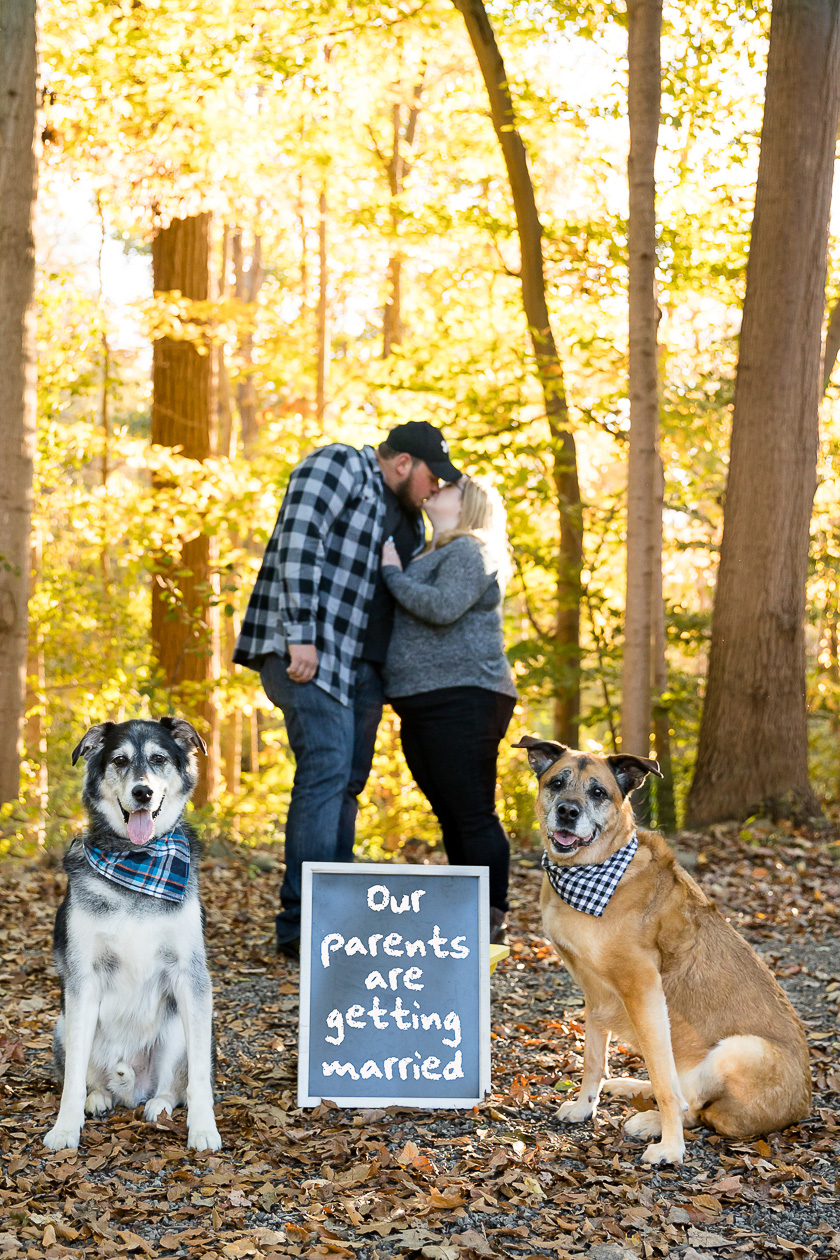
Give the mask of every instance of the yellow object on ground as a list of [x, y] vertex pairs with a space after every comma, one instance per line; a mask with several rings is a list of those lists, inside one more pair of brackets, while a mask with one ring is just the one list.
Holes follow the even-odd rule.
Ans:
[[500, 945], [489, 945], [490, 973], [492, 974], [496, 966], [500, 961], [509, 956], [510, 950], [508, 946]]

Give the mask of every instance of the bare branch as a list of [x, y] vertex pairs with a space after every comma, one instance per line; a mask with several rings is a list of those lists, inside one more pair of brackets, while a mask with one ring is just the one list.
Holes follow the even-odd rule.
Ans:
[[535, 617], [531, 606], [520, 558], [514, 552], [514, 563], [522, 588], [522, 595], [525, 607], [526, 614], [531, 625], [540, 640], [546, 642], [553, 639], [553, 635], [542, 629]]
[[380, 148], [372, 128], [369, 122], [366, 126], [368, 132], [375, 152], [387, 175], [390, 175], [391, 164], [390, 160], [385, 157]]
[[838, 298], [831, 310], [828, 321], [825, 340], [823, 362], [823, 394], [826, 391], [840, 350], [840, 298]]

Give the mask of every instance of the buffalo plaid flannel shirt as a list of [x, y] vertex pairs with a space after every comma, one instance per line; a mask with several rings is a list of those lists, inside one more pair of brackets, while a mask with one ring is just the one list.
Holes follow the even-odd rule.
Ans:
[[[294, 468], [245, 615], [233, 656], [234, 662], [259, 670], [268, 653], [284, 654], [290, 644], [314, 644], [318, 650], [318, 669], [314, 683], [347, 706], [352, 700], [354, 672], [359, 657], [378, 566], [385, 514], [384, 485], [374, 449], [335, 444], [315, 451]], [[418, 521], [418, 546], [423, 542]]]
[[156, 838], [142, 848], [105, 853], [88, 838], [83, 841], [85, 857], [93, 870], [118, 885], [155, 898], [181, 903], [185, 896], [190, 874], [190, 851], [188, 839], [179, 824], [172, 832]]

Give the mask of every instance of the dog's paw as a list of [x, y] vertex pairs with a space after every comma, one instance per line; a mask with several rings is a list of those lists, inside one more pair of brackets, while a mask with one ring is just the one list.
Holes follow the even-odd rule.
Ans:
[[580, 1099], [564, 1103], [556, 1113], [556, 1118], [563, 1123], [582, 1123], [593, 1116], [596, 1108], [594, 1103]]
[[125, 1061], [120, 1061], [113, 1069], [109, 1075], [107, 1083], [109, 1089], [117, 1099], [132, 1108], [135, 1106], [136, 1080], [135, 1072], [130, 1064]]
[[165, 1096], [156, 1096], [145, 1103], [144, 1114], [145, 1119], [150, 1122], [155, 1122], [164, 1113], [171, 1117], [175, 1103], [172, 1097], [163, 1095]]
[[222, 1144], [221, 1139], [215, 1124], [193, 1128], [188, 1128], [188, 1140], [187, 1144], [189, 1149], [214, 1151], [221, 1149]]
[[57, 1124], [45, 1136], [43, 1140], [46, 1147], [53, 1150], [62, 1150], [68, 1148], [78, 1148], [81, 1126], [72, 1128]]
[[641, 1156], [641, 1163], [654, 1165], [659, 1164], [682, 1164], [686, 1145], [683, 1141], [671, 1143], [665, 1141], [649, 1145]]
[[85, 1112], [89, 1115], [94, 1116], [104, 1114], [112, 1109], [113, 1105], [113, 1100], [110, 1094], [105, 1090], [93, 1089], [87, 1096], [85, 1104]]
[[631, 1115], [623, 1124], [623, 1132], [630, 1137], [641, 1137], [646, 1138], [659, 1137], [662, 1131], [661, 1116], [657, 1110], [648, 1110]]
[[648, 1098], [653, 1097], [653, 1089], [650, 1082], [627, 1077], [606, 1078], [602, 1083], [601, 1093], [609, 1096], [627, 1099], [635, 1097]]

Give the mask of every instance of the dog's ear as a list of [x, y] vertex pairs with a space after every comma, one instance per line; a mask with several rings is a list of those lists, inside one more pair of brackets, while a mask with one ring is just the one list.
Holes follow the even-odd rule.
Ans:
[[104, 743], [107, 730], [115, 725], [110, 721], [92, 726], [72, 752], [71, 763], [74, 767], [80, 756], [87, 758], [101, 749]]
[[193, 748], [197, 748], [206, 755], [207, 749], [205, 742], [192, 725], [186, 720], [173, 715], [169, 715], [160, 719], [160, 724], [169, 730], [174, 740], [187, 751]]
[[624, 798], [641, 785], [649, 774], [654, 774], [659, 777], [664, 777], [656, 760], [626, 754], [608, 755], [606, 760], [612, 770]]
[[566, 747], [559, 743], [542, 739], [534, 736], [525, 735], [512, 747], [521, 747], [527, 749], [529, 764], [539, 778], [547, 769], [557, 761], [568, 751]]

